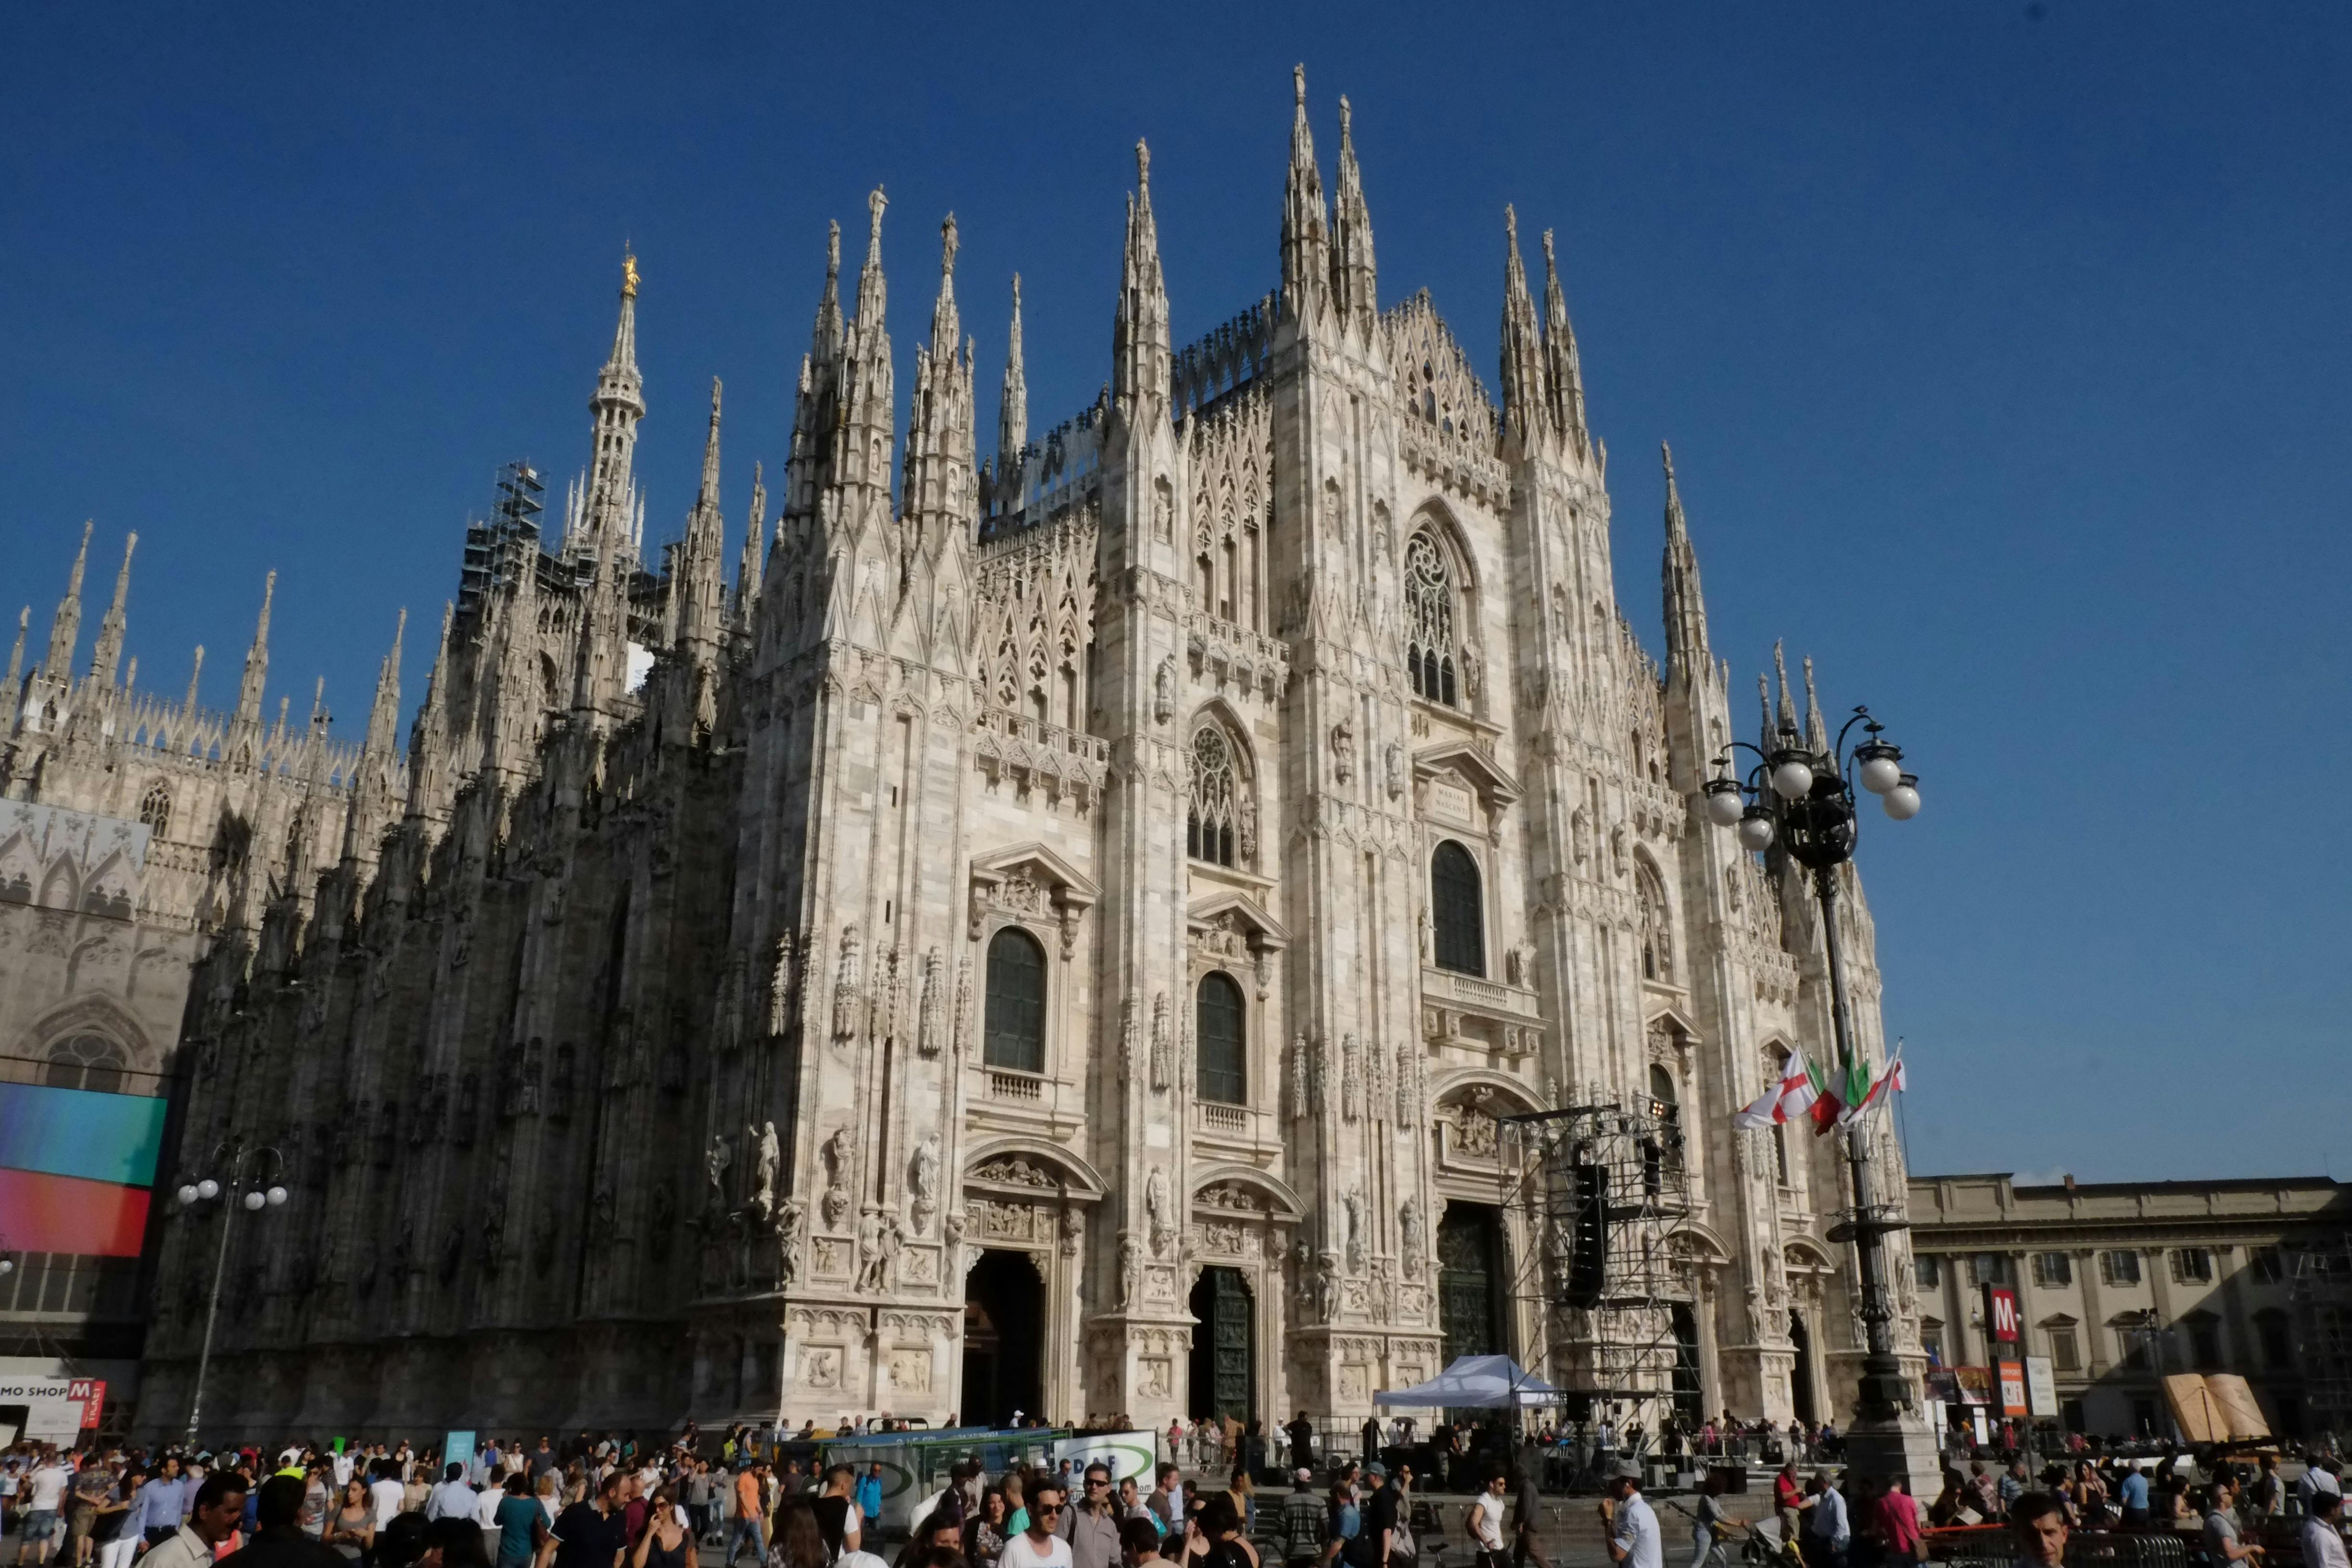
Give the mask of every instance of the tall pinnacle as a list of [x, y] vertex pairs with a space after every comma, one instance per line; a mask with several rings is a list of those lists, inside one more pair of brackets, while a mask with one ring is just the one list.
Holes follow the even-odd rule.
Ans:
[[1815, 689], [1813, 665], [1811, 656], [1801, 659], [1806, 700], [1806, 733], [1808, 745], [1817, 752], [1827, 752], [1830, 744], [1827, 726], [1820, 707]]
[[1012, 309], [1008, 344], [1008, 359], [1002, 389], [998, 467], [1000, 475], [1010, 468], [1026, 443], [1026, 398], [1023, 340], [1020, 275], [1015, 272], [1012, 283]]
[[721, 381], [714, 376], [711, 386], [711, 405], [698, 503], [716, 506], [719, 495], [719, 439], [722, 386]]
[[95, 647], [91, 677], [94, 683], [101, 688], [112, 686], [120, 660], [127, 626], [126, 607], [132, 553], [139, 539], [135, 531], [127, 536], [123, 558], [118, 574], [110, 608], [101, 624]]
[[720, 457], [721, 382], [714, 376], [711, 386], [711, 407], [699, 490], [688, 524], [682, 563], [683, 589], [684, 597], [678, 623], [679, 641], [696, 650], [698, 657], [706, 657], [719, 637], [722, 618], [724, 526], [719, 497]]
[[81, 615], [81, 594], [90, 538], [94, 528], [94, 520], [86, 521], [81, 542], [70, 573], [68, 589], [56, 612], [43, 673], [54, 681], [70, 682]]
[[1148, 145], [1139, 139], [1136, 145], [1139, 189], [1129, 199], [1121, 290], [1114, 331], [1114, 400], [1131, 420], [1147, 405], [1163, 407], [1168, 395], [1171, 352], [1168, 303], [1159, 252], [1149, 184], [1150, 156]]
[[1678, 671], [1709, 668], [1706, 613], [1696, 552], [1689, 538], [1684, 509], [1678, 492], [1670, 447], [1662, 443], [1665, 491], [1665, 539], [1663, 567], [1664, 613], [1670, 667]]
[[869, 243], [860, 275], [857, 307], [857, 321], [861, 327], [870, 328], [882, 324], [886, 314], [887, 292], [881, 258], [881, 235], [883, 216], [888, 202], [882, 188], [877, 186], [869, 194]]
[[1328, 276], [1328, 257], [1324, 199], [1307, 113], [1304, 64], [1294, 67], [1295, 110], [1289, 169], [1286, 177], [1282, 233], [1281, 279], [1288, 313], [1303, 319]]
[[398, 611], [394, 641], [382, 664], [373, 700], [365, 742], [365, 751], [379, 755], [388, 755], [395, 743], [399, 698], [399, 678], [406, 615], [404, 606]]
[[750, 515], [739, 563], [737, 613], [739, 620], [747, 620], [761, 594], [765, 557], [764, 520], [767, 501], [762, 464], [755, 461]]
[[1370, 321], [1376, 313], [1376, 273], [1371, 226], [1351, 134], [1351, 110], [1347, 97], [1340, 97], [1340, 145], [1332, 219], [1331, 273], [1334, 296], [1342, 318]]
[[1521, 257], [1515, 207], [1506, 205], [1507, 247], [1506, 297], [1502, 318], [1502, 386], [1507, 431], [1516, 437], [1522, 455], [1538, 445], [1549, 423], [1541, 333]]
[[955, 218], [950, 211], [941, 225], [942, 250], [940, 284], [932, 319], [930, 341], [936, 351], [951, 352], [961, 335], [958, 310], [953, 290], [953, 272], [959, 243]]
[[1551, 410], [1558, 428], [1566, 435], [1580, 456], [1588, 443], [1579, 350], [1566, 308], [1557, 264], [1552, 230], [1546, 230], [1542, 238], [1547, 274], [1546, 300], [1546, 362]]
[[246, 658], [236, 717], [238, 723], [250, 726], [259, 724], [268, 659], [268, 645], [276, 574], [273, 568], [266, 576], [264, 602], [259, 613], [255, 637]]
[[9, 711], [13, 714], [13, 705], [16, 689], [22, 679], [23, 658], [30, 618], [30, 605], [21, 607], [16, 636], [5, 680], [5, 694], [11, 704]]
[[827, 259], [825, 278], [812, 331], [812, 356], [820, 361], [827, 359], [838, 349], [844, 330], [839, 291], [840, 256], [840, 226], [836, 220], [828, 223]]

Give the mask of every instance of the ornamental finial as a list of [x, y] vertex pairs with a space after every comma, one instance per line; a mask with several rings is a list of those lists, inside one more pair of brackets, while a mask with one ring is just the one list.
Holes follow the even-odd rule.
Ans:
[[625, 254], [624, 266], [624, 277], [621, 293], [624, 299], [635, 299], [637, 294], [640, 279], [636, 267], [636, 258], [632, 254]]

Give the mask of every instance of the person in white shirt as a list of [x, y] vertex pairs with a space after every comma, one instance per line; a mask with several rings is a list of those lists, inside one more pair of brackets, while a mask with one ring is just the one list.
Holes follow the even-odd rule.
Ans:
[[52, 1447], [45, 1447], [40, 1465], [23, 1481], [19, 1493], [29, 1496], [29, 1510], [24, 1518], [18, 1562], [24, 1562], [23, 1546], [32, 1548], [31, 1563], [39, 1564], [46, 1563], [58, 1535], [64, 1500], [71, 1477]]
[[451, 1461], [446, 1467], [442, 1480], [431, 1489], [424, 1510], [427, 1523], [444, 1518], [474, 1519], [478, 1506], [479, 1497], [466, 1479], [466, 1466], [460, 1461]]
[[373, 1528], [380, 1532], [403, 1510], [405, 1489], [396, 1476], [396, 1467], [388, 1461], [379, 1466], [368, 1489], [374, 1510]]
[[1624, 1464], [1617, 1468], [1609, 1491], [1613, 1503], [1608, 1548], [1611, 1561], [1623, 1568], [1664, 1568], [1662, 1540], [1655, 1515], [1640, 1491], [1641, 1470], [1637, 1465]]
[[2305, 1473], [2296, 1482], [2296, 1491], [2305, 1514], [2313, 1511], [2315, 1499], [2325, 1492], [2341, 1496], [2341, 1486], [2334, 1460], [2315, 1457], [2307, 1458]]
[[1490, 1471], [1484, 1488], [1465, 1511], [1465, 1529], [1475, 1543], [1478, 1568], [1505, 1568], [1507, 1559], [1505, 1552], [1503, 1532], [1507, 1511], [1506, 1489], [1507, 1479], [1502, 1470]]
[[1057, 1533], [1062, 1515], [1068, 1506], [1066, 1490], [1059, 1482], [1049, 1479], [1039, 1482], [1029, 1496], [1027, 1529], [1005, 1542], [999, 1559], [1000, 1568], [1074, 1568], [1072, 1546]]
[[2341, 1491], [2317, 1493], [2300, 1531], [2304, 1568], [2352, 1568], [2341, 1531], [2343, 1499]]

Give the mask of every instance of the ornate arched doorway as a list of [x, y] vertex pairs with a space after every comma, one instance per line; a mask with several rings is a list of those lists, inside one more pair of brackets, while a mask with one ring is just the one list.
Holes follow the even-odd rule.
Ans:
[[1438, 1229], [1439, 1304], [1446, 1362], [1465, 1354], [1510, 1353], [1505, 1317], [1505, 1250], [1501, 1212], [1494, 1205], [1449, 1201]]
[[1239, 1269], [1215, 1267], [1203, 1268], [1189, 1302], [1199, 1326], [1194, 1331], [1190, 1362], [1187, 1414], [1195, 1417], [1230, 1415], [1247, 1423], [1255, 1413], [1255, 1339], [1254, 1300], [1247, 1279]]
[[1043, 1403], [1041, 1364], [1045, 1314], [1043, 1284], [1032, 1258], [1016, 1250], [985, 1250], [967, 1276], [966, 1291], [961, 1410], [968, 1424], [1008, 1425], [1014, 1412], [1036, 1413]]
[[1818, 1420], [1815, 1392], [1816, 1367], [1809, 1333], [1802, 1315], [1791, 1310], [1789, 1325], [1790, 1338], [1795, 1352], [1791, 1381], [1791, 1397], [1794, 1415], [1797, 1420], [1810, 1426]]

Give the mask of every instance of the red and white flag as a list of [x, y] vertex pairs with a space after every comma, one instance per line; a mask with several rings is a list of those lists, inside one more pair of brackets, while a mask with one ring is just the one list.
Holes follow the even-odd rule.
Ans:
[[1782, 1067], [1779, 1080], [1768, 1086], [1763, 1095], [1735, 1116], [1735, 1127], [1746, 1131], [1782, 1124], [1807, 1113], [1818, 1097], [1808, 1065], [1801, 1052], [1793, 1053]]

